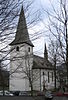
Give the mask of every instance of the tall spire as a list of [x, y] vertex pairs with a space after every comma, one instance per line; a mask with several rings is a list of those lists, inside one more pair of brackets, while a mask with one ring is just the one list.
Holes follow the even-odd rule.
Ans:
[[28, 32], [26, 22], [24, 11], [23, 6], [22, 7], [20, 14], [19, 20], [16, 33], [14, 41], [11, 43], [9, 44], [12, 45], [24, 43], [26, 43], [32, 46], [33, 46], [32, 42], [30, 41]]
[[46, 46], [46, 42], [45, 44], [44, 55], [44, 59], [47, 60], [48, 60], [48, 55]]

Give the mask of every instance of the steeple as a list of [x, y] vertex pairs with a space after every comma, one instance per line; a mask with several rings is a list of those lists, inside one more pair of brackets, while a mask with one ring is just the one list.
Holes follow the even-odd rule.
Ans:
[[47, 60], [48, 60], [48, 55], [46, 46], [46, 42], [45, 44], [44, 55], [44, 59]]
[[11, 42], [10, 45], [14, 45], [19, 44], [26, 43], [32, 46], [33, 46], [32, 42], [30, 41], [28, 32], [26, 22], [24, 11], [23, 6], [22, 7], [20, 14], [19, 20], [16, 33], [14, 41]]

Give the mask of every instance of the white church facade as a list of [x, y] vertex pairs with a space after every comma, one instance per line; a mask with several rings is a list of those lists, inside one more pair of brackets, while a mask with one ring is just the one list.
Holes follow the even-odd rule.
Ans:
[[33, 54], [33, 49], [34, 45], [32, 43], [29, 38], [28, 30], [27, 29], [25, 17], [23, 7], [22, 8], [20, 14], [18, 25], [16, 33], [15, 38], [10, 44], [11, 51], [10, 58], [11, 59], [10, 62], [10, 71], [9, 86], [9, 90], [12, 91], [30, 91], [31, 89], [31, 85], [33, 86], [33, 90], [36, 90], [41, 91], [45, 89], [45, 88], [48, 89], [53, 89], [54, 87], [54, 69], [51, 63], [49, 62], [48, 57], [46, 46], [45, 44], [44, 57], [44, 58]]

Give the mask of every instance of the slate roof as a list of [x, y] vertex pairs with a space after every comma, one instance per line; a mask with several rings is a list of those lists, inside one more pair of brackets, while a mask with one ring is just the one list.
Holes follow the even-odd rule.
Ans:
[[20, 13], [20, 15], [19, 20], [16, 33], [15, 38], [10, 44], [10, 45], [14, 45], [19, 44], [26, 43], [32, 46], [34, 46], [31, 41], [30, 41], [28, 32], [26, 22], [25, 16], [23, 8], [23, 5]]
[[[48, 70], [54, 70], [54, 67], [52, 66], [51, 62], [49, 62], [49, 60], [46, 61], [44, 59], [43, 57], [40, 57], [41, 56], [33, 55], [33, 67], [32, 67], [33, 69], [48, 69]], [[45, 62], [44, 61], [45, 61]]]

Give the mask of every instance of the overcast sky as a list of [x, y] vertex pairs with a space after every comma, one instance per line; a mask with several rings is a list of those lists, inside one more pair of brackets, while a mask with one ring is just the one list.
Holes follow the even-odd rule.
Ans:
[[[48, 17], [47, 17], [47, 14], [43, 11], [44, 9], [47, 10], [53, 13], [52, 14], [56, 15], [54, 14], [54, 9], [53, 8], [54, 7], [58, 13], [60, 13], [59, 9], [60, 5], [59, 5], [60, 3], [59, 2], [60, 0], [35, 0], [35, 3], [34, 3], [34, 8], [36, 10], [36, 9], [39, 9], [41, 12], [40, 12], [40, 15], [42, 15], [41, 19], [42, 18], [42, 21], [39, 21], [39, 23], [35, 26], [35, 30], [40, 30], [41, 31], [42, 29], [45, 31], [43, 34], [41, 34], [38, 39], [36, 39], [35, 41], [33, 41], [35, 47], [34, 47], [34, 53], [41, 56], [43, 56], [43, 53], [44, 53], [44, 46], [46, 42], [46, 44], [48, 48], [48, 38], [47, 35], [48, 35], [48, 33], [47, 30], [45, 29], [45, 24], [47, 24], [48, 23]], [[32, 32], [29, 30], [29, 32]], [[52, 6], [54, 6], [52, 7]], [[68, 0], [67, 1], [68, 1]], [[68, 6], [67, 6], [68, 7]], [[54, 20], [54, 19], [53, 20]]]
[[[52, 9], [50, 5], [50, 4], [49, 0], [35, 0], [34, 7], [35, 10], [39, 9], [41, 11], [40, 15], [42, 12], [42, 16], [43, 22], [42, 21], [39, 21], [38, 25], [35, 26], [35, 30], [41, 30], [39, 31], [44, 30], [45, 30], [45, 32], [40, 35], [39, 38], [34, 41], [33, 40], [34, 48], [34, 54], [36, 54], [42, 56], [43, 56], [44, 51], [44, 47], [45, 43], [46, 43], [48, 47], [48, 39], [46, 35], [45, 25], [42, 23], [45, 22], [46, 24], [48, 19], [46, 15], [46, 13], [45, 15], [43, 9], [44, 9], [48, 10], [46, 9], [51, 10]], [[53, 5], [56, 6], [55, 4], [56, 0], [50, 0]], [[29, 29], [29, 34], [31, 32]]]
[[[40, 20], [36, 26], [34, 26], [33, 30], [36, 31], [40, 31], [41, 33], [41, 35], [39, 35], [38, 39], [37, 39], [33, 41], [32, 41], [34, 45], [34, 54], [36, 54], [42, 56], [43, 56], [44, 51], [44, 47], [45, 43], [46, 43], [48, 47], [48, 39], [46, 35], [46, 32], [44, 22], [43, 24], [44, 21], [46, 24], [48, 19], [46, 15], [47, 14], [44, 14], [43, 8], [46, 9], [51, 10], [50, 4], [49, 0], [34, 0], [33, 9], [36, 10], [40, 10], [40, 14], [42, 17], [43, 21], [43, 22], [42, 23], [42, 20], [41, 22]], [[50, 0], [53, 5], [56, 6], [56, 2], [55, 4], [56, 0]], [[33, 31], [29, 29], [28, 32], [29, 30], [29, 34], [33, 33]], [[42, 30], [45, 31], [43, 34], [42, 31]], [[3, 44], [2, 45], [3, 47]]]

